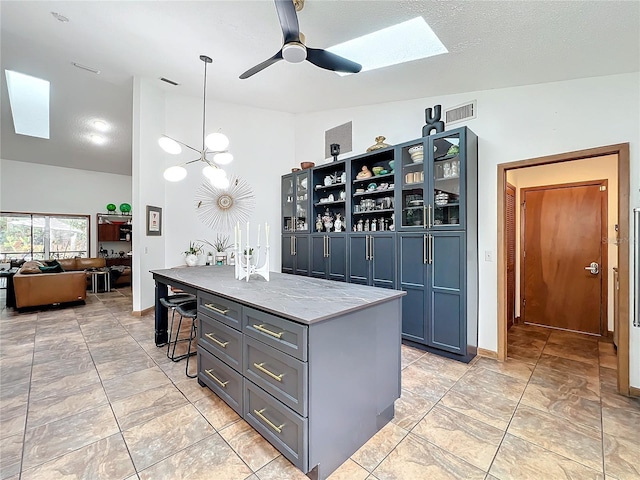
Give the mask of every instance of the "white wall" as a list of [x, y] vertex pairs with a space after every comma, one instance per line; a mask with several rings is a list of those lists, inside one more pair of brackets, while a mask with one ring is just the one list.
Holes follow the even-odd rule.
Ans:
[[12, 212], [24, 212], [70, 214], [91, 215], [90, 236], [90, 256], [97, 256], [97, 213], [106, 213], [106, 205], [112, 203], [119, 205], [123, 203], [131, 203], [131, 176], [119, 175], [32, 163], [7, 160], [0, 160], [0, 210]]
[[[507, 181], [516, 187], [516, 206], [521, 204], [521, 189], [546, 185], [553, 185], [594, 180], [607, 179], [607, 239], [606, 243], [607, 253], [607, 267], [608, 303], [607, 308], [608, 330], [613, 332], [614, 320], [614, 314], [613, 305], [614, 301], [613, 268], [617, 266], [618, 247], [615, 243], [617, 236], [615, 228], [618, 223], [618, 190], [617, 155], [605, 156], [553, 164], [537, 166], [507, 171]], [[521, 207], [516, 207], [516, 301], [515, 312], [516, 316], [520, 315], [521, 300], [520, 293], [520, 257]]]
[[[477, 99], [478, 117], [466, 123], [479, 136], [479, 248], [481, 260], [486, 250], [495, 253], [497, 246], [497, 164], [606, 145], [629, 142], [631, 163], [631, 207], [640, 206], [640, 159], [639, 154], [640, 138], [640, 73], [628, 74], [451, 95], [299, 115], [295, 123], [296, 158], [319, 162], [324, 157], [324, 131], [348, 121], [353, 121], [353, 153], [358, 154], [374, 143], [375, 135], [385, 135], [388, 143], [395, 144], [420, 137], [424, 119], [424, 109], [440, 103], [444, 109]], [[480, 300], [479, 305], [479, 348], [497, 351], [497, 263], [481, 261], [479, 267]], [[640, 387], [640, 329], [632, 327], [630, 318], [630, 381], [632, 386]]]
[[[249, 182], [255, 197], [255, 207], [249, 219], [252, 237], [256, 238], [258, 221], [262, 223], [262, 245], [264, 245], [264, 222], [270, 225], [271, 271], [280, 271], [280, 177], [296, 165], [294, 153], [294, 116], [290, 114], [216, 102], [207, 102], [207, 133], [220, 130], [230, 138], [230, 148], [235, 160], [224, 168], [228, 175], [236, 175]], [[215, 231], [200, 220], [196, 210], [196, 192], [206, 179], [202, 174], [203, 162], [186, 165], [188, 172], [187, 178], [179, 183], [165, 182], [166, 199], [165, 204], [166, 249], [165, 262], [167, 267], [184, 264], [184, 252], [192, 241], [205, 239], [214, 242], [217, 233], [228, 235], [233, 242], [233, 232]], [[167, 95], [165, 117], [165, 133], [198, 149], [202, 143], [202, 98]], [[193, 151], [176, 156], [164, 154], [155, 141], [156, 150], [155, 157], [160, 175], [164, 168], [198, 157]], [[246, 223], [243, 227], [243, 243], [245, 240]], [[202, 256], [199, 263], [204, 264], [206, 257]]]
[[164, 268], [165, 244], [167, 236], [166, 221], [162, 225], [162, 236], [146, 236], [146, 209], [147, 205], [163, 208], [163, 218], [165, 211], [165, 182], [162, 176], [162, 163], [157, 140], [164, 129], [164, 95], [161, 90], [154, 87], [152, 81], [141, 79], [134, 79], [133, 98], [133, 205], [134, 224], [133, 247], [133, 311], [140, 311], [154, 305], [155, 297], [155, 285], [150, 270]]

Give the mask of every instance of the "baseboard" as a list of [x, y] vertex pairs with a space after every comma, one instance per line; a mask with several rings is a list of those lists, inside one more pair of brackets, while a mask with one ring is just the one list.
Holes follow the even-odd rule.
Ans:
[[631, 396], [638, 397], [640, 397], [640, 388], [639, 388], [631, 386], [629, 388], [629, 392]]
[[480, 356], [488, 358], [497, 359], [497, 352], [481, 348], [477, 348], [477, 354]]
[[153, 311], [155, 308], [156, 307], [152, 306], [140, 311], [133, 311], [132, 314], [134, 316], [143, 316]]

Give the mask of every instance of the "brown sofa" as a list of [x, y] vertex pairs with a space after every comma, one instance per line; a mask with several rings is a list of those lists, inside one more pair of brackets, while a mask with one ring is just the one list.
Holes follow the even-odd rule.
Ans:
[[[14, 275], [13, 280], [17, 308], [81, 301], [86, 300], [86, 292], [90, 284], [90, 275], [86, 274], [86, 270], [105, 267], [106, 263], [105, 258], [74, 258], [58, 260], [65, 272], [53, 273], [25, 273], [21, 271], [26, 268], [27, 263]], [[131, 269], [127, 267], [111, 287], [131, 282]]]

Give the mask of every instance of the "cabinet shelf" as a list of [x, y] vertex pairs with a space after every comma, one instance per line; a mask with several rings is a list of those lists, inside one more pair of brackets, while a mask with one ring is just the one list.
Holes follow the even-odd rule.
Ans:
[[437, 209], [443, 209], [449, 207], [458, 206], [460, 205], [459, 202], [452, 202], [442, 205], [435, 205], [433, 206]]
[[376, 209], [378, 210], [373, 210], [357, 212], [353, 212], [354, 217], [355, 216], [360, 215], [374, 214], [385, 213], [393, 213], [395, 209]]
[[337, 201], [320, 202], [314, 203], [314, 206], [319, 207], [327, 205], [334, 205], [345, 204], [345, 200], [335, 200]]
[[346, 186], [346, 184], [341, 182], [340, 182], [329, 185], [323, 185], [315, 186], [315, 191], [319, 191], [337, 188]]
[[356, 179], [352, 182], [355, 184], [360, 184], [366, 182], [370, 182], [378, 180], [376, 179], [387, 178], [393, 178], [395, 174], [394, 172], [393, 172], [382, 175], [374, 175], [370, 177], [362, 179]]
[[380, 190], [376, 190], [368, 191], [360, 193], [355, 193], [354, 192], [353, 197], [360, 197], [378, 194], [386, 193], [390, 192], [394, 192], [395, 188], [388, 188], [386, 189]]

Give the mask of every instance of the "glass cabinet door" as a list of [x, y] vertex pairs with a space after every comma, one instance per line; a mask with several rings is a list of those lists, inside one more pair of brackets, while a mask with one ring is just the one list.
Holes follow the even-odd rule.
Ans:
[[294, 175], [287, 175], [282, 177], [281, 189], [282, 203], [281, 207], [282, 223], [282, 232], [292, 232], [294, 224], [294, 198], [295, 194], [294, 189]]
[[294, 227], [295, 231], [307, 233], [309, 232], [309, 223], [308, 219], [309, 211], [309, 190], [310, 179], [309, 170], [300, 172], [295, 175], [295, 189], [296, 193], [295, 212], [295, 223]]
[[[401, 178], [402, 187], [401, 210], [402, 214], [401, 223], [401, 229], [424, 229], [426, 225], [425, 186], [425, 146], [423, 142], [417, 144], [405, 146], [401, 148], [401, 159], [402, 163]], [[427, 162], [429, 157], [426, 156]]]
[[444, 133], [430, 138], [429, 146], [433, 153], [433, 160], [430, 170], [431, 179], [429, 183], [431, 192], [429, 202], [433, 204], [432, 229], [460, 229], [461, 220], [460, 200], [462, 171], [460, 149], [461, 145], [459, 133], [447, 135]]

